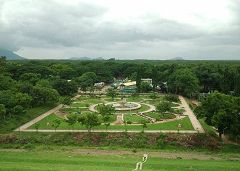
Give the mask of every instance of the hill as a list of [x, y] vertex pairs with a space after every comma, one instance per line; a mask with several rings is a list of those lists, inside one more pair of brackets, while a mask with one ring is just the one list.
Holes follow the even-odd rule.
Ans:
[[18, 55], [11, 51], [4, 49], [0, 49], [0, 56], [6, 56], [7, 60], [23, 60], [26, 59]]

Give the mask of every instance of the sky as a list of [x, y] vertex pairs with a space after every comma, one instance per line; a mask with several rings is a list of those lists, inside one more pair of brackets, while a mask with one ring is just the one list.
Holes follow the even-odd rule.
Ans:
[[8, 49], [26, 58], [39, 59], [60, 59], [74, 57], [98, 57], [122, 59], [157, 59], [161, 60], [179, 57], [186, 59], [199, 60], [226, 60], [224, 59], [240, 60], [240, 0], [11, 0], [10, 0], [0, 0], [0, 48]]

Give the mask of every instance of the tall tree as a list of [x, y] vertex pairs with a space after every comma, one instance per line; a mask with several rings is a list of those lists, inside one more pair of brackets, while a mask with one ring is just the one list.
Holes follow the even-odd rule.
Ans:
[[77, 94], [78, 89], [77, 85], [75, 81], [69, 81], [62, 79], [58, 79], [54, 81], [53, 84], [53, 88], [57, 90], [60, 95], [65, 96], [73, 96], [76, 92]]
[[191, 70], [187, 69], [179, 69], [170, 75], [168, 83], [169, 89], [176, 94], [181, 94], [190, 97], [195, 93], [197, 93], [199, 90], [199, 83], [198, 79], [194, 73]]
[[88, 131], [88, 133], [90, 133], [93, 127], [99, 126], [101, 123], [99, 118], [97, 114], [95, 113], [85, 113], [85, 114], [80, 116], [78, 120], [79, 122], [86, 126], [86, 127]]

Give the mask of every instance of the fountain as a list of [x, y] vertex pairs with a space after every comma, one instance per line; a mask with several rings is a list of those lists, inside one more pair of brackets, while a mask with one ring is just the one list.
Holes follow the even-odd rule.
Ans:
[[128, 102], [127, 103], [126, 98], [121, 98], [121, 101], [117, 102], [110, 102], [105, 104], [108, 105], [112, 105], [115, 109], [117, 111], [128, 111], [135, 110], [141, 108], [141, 104], [134, 102]]
[[[106, 105], [110, 105], [115, 108], [116, 111], [129, 111], [136, 110], [140, 108], [141, 108], [141, 104], [134, 102], [128, 102], [127, 103], [126, 98], [120, 98], [122, 99], [118, 102], [109, 102], [104, 104]], [[98, 112], [97, 110], [97, 106], [100, 104], [93, 104], [95, 105], [91, 105], [89, 108], [90, 111], [94, 112]]]

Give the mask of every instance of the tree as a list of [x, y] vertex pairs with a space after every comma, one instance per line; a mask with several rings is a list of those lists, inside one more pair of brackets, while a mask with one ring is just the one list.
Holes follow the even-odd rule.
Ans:
[[34, 86], [31, 92], [31, 95], [33, 99], [33, 101], [32, 101], [34, 105], [39, 105], [50, 104], [54, 104], [59, 101], [59, 93], [54, 89], [43, 87]]
[[4, 72], [6, 68], [5, 69], [6, 65], [6, 57], [5, 56], [1, 56], [0, 59], [0, 73], [3, 73]]
[[74, 123], [75, 125], [78, 120], [78, 116], [75, 114], [69, 114], [71, 115], [67, 115], [67, 119], [66, 122], [71, 126], [72, 126], [73, 129], [74, 127]]
[[67, 96], [62, 97], [60, 98], [60, 102], [64, 105], [68, 105], [67, 106], [71, 105], [71, 104], [73, 100], [72, 101], [71, 97]]
[[141, 120], [142, 127], [142, 131], [143, 133], [146, 127], [147, 129], [147, 121], [145, 120]]
[[0, 104], [0, 115], [5, 121], [6, 113], [6, 109], [4, 105], [2, 104]]
[[85, 113], [85, 114], [79, 117], [78, 121], [81, 123], [83, 124], [81, 125], [85, 125], [86, 129], [87, 127], [88, 133], [90, 133], [93, 127], [98, 126], [101, 124], [100, 120], [97, 114], [95, 113]]
[[177, 94], [181, 93], [180, 94], [190, 97], [195, 93], [197, 93], [199, 89], [199, 83], [198, 79], [194, 73], [189, 69], [179, 69], [177, 70], [169, 76], [168, 83], [169, 88], [173, 93]]
[[26, 110], [20, 105], [16, 105], [11, 111], [12, 115], [22, 115], [26, 114]]
[[156, 108], [158, 112], [163, 114], [169, 112], [173, 111], [172, 110], [171, 106], [171, 102], [165, 101], [161, 101], [156, 107]]
[[153, 88], [152, 87], [150, 83], [146, 82], [141, 82], [140, 87], [140, 92], [145, 93], [152, 91]]
[[71, 79], [76, 76], [76, 72], [70, 65], [66, 64], [58, 64], [60, 63], [52, 65], [51, 69], [52, 67], [52, 69], [55, 73], [57, 75], [62, 79]]
[[76, 81], [81, 89], [81, 90], [86, 91], [87, 88], [93, 86], [93, 84], [97, 81], [97, 77], [95, 73], [93, 72], [87, 72], [81, 75], [81, 76], [76, 79]]
[[53, 120], [51, 125], [55, 130], [56, 133], [56, 129], [60, 126], [61, 123], [61, 120], [59, 119], [55, 119], [56, 120]]
[[73, 96], [76, 92], [77, 94], [78, 88], [77, 83], [74, 81], [69, 81], [62, 79], [58, 79], [54, 81], [53, 84], [53, 88], [56, 89], [61, 96]]
[[156, 99], [158, 96], [156, 92], [152, 93], [151, 93], [149, 97], [152, 99]]
[[216, 127], [219, 133], [220, 138], [221, 137], [223, 133], [227, 133], [237, 137], [238, 136], [240, 135], [240, 125], [239, 127], [240, 121], [240, 98], [228, 95], [223, 94], [218, 92], [214, 92], [207, 96], [207, 98], [202, 101], [200, 106], [196, 109], [197, 115], [198, 117], [205, 118], [206, 123], [208, 124]]
[[106, 132], [107, 130], [107, 129], [110, 125], [109, 120], [110, 122], [111, 114], [112, 116], [115, 111], [115, 108], [110, 105], [106, 105], [102, 104], [104, 105], [98, 105], [98, 110], [101, 115], [102, 115], [102, 119], [106, 128]]
[[117, 96], [117, 93], [114, 89], [110, 88], [107, 90], [107, 94], [105, 94], [113, 99]]
[[36, 131], [37, 133], [40, 126], [40, 123], [39, 122], [35, 124], [34, 125], [35, 130], [36, 128]]
[[41, 76], [40, 74], [32, 73], [25, 73], [20, 76], [20, 80], [24, 82], [28, 82], [32, 84], [33, 85], [35, 85], [37, 81], [38, 82], [40, 80]]
[[140, 87], [141, 85], [142, 72], [143, 72], [142, 66], [138, 66], [137, 71], [136, 78], [136, 82], [137, 92], [140, 93], [141, 89]]
[[240, 66], [236, 71], [234, 81], [234, 91], [237, 96], [240, 96]]
[[15, 103], [24, 107], [27, 108], [31, 106], [32, 98], [32, 97], [25, 93], [17, 93], [16, 92], [15, 96], [14, 100], [15, 98]]
[[16, 81], [11, 78], [10, 76], [0, 75], [0, 91], [5, 90], [11, 90], [15, 91], [16, 89]]
[[223, 110], [221, 110], [219, 111], [213, 115], [212, 122], [215, 127], [216, 127], [219, 134], [219, 137], [222, 138], [222, 134], [223, 134], [225, 129], [226, 129], [231, 125], [229, 125], [230, 123], [229, 122], [230, 118], [229, 117], [231, 116], [227, 115], [227, 113]]

